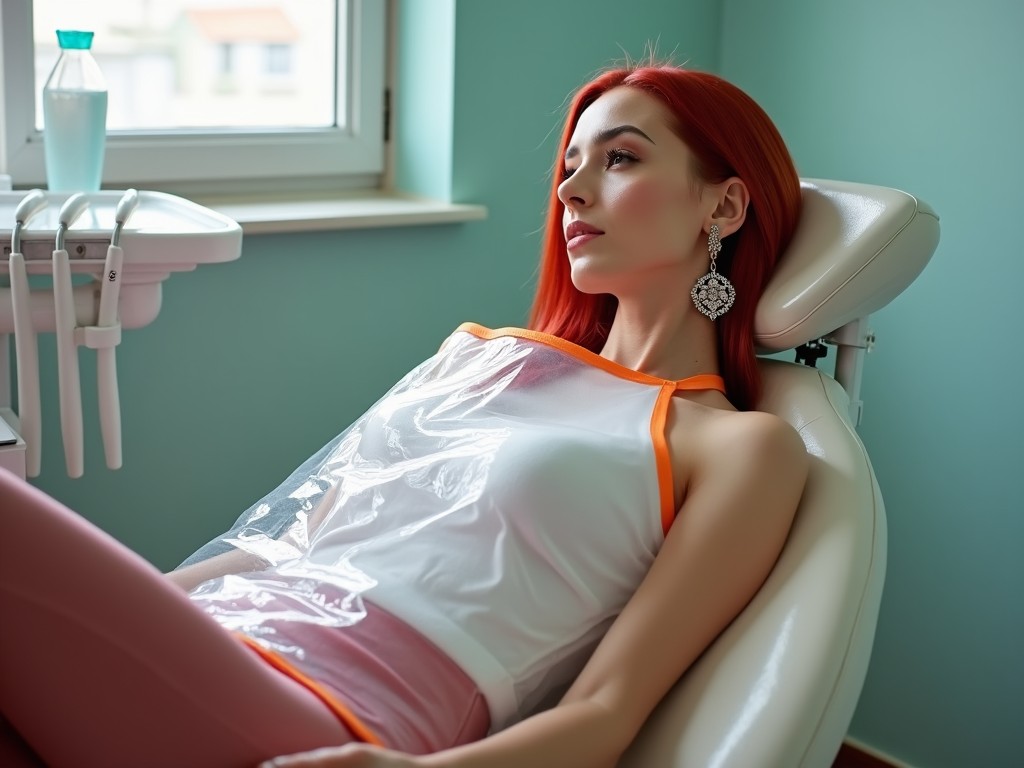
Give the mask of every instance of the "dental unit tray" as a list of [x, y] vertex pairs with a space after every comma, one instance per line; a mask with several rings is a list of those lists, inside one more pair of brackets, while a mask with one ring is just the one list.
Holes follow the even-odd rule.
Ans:
[[[144, 327], [160, 313], [162, 282], [175, 272], [194, 270], [200, 264], [232, 261], [240, 256], [242, 231], [235, 221], [188, 200], [161, 192], [132, 190], [71, 193], [33, 191], [0, 192], [0, 434], [14, 434], [14, 440], [0, 441], [0, 465], [30, 478], [39, 474], [41, 461], [41, 415], [37, 333], [52, 332], [57, 336], [61, 426], [68, 474], [73, 478], [83, 474], [82, 414], [77, 346], [96, 349], [100, 420], [107, 467], [114, 469], [121, 467], [120, 410], [116, 376], [115, 351], [123, 330]], [[18, 414], [10, 406], [9, 335], [14, 334], [17, 363]], [[51, 276], [52, 287], [29, 286], [30, 275]], [[94, 278], [72, 282], [72, 273]]]
[[[126, 282], [150, 282], [166, 278], [172, 272], [194, 270], [198, 264], [231, 261], [240, 255], [241, 227], [233, 220], [186, 199], [155, 191], [138, 191], [138, 203], [121, 233], [120, 245], [124, 252], [124, 277]], [[80, 262], [104, 262], [115, 223], [116, 206], [126, 191], [104, 191], [84, 194], [88, 206], [67, 232], [67, 251], [74, 272], [93, 271], [97, 264], [84, 265]], [[45, 206], [26, 223], [21, 236], [23, 255], [31, 273], [50, 272], [60, 209], [72, 194], [61, 192], [47, 192]], [[0, 260], [6, 262], [11, 252], [11, 238], [17, 207], [28, 191], [0, 192]], [[37, 262], [46, 262], [45, 269], [34, 268]]]

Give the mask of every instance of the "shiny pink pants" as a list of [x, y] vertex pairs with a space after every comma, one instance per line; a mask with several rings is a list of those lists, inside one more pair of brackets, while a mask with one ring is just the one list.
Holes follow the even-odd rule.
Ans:
[[[312, 692], [274, 669], [223, 629], [149, 563], [33, 486], [0, 469], [0, 766], [33, 765], [116, 768], [120, 766], [251, 767], [270, 757], [352, 741], [352, 735]], [[471, 685], [465, 696], [480, 698]], [[473, 704], [474, 717], [480, 718], [480, 704]]]

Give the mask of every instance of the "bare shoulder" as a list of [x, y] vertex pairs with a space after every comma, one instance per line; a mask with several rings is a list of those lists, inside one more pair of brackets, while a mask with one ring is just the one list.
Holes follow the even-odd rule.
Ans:
[[791, 424], [774, 414], [757, 411], [736, 412], [732, 411], [719, 411], [713, 416], [703, 420], [691, 445], [693, 454], [691, 485], [703, 483], [726, 483], [735, 487], [748, 485], [765, 490], [772, 487], [803, 485], [806, 477], [808, 457], [803, 440]]

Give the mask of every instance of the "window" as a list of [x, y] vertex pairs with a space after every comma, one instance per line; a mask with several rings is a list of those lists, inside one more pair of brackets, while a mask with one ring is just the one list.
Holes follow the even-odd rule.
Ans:
[[268, 75], [284, 76], [290, 74], [291, 70], [292, 47], [290, 45], [276, 44], [270, 44], [266, 46], [265, 57], [265, 67]]
[[4, 76], [0, 125], [0, 171], [11, 174], [17, 187], [45, 184], [40, 100], [42, 87], [59, 54], [54, 31], [58, 28], [94, 30], [93, 53], [105, 75], [109, 92], [108, 133], [103, 182], [105, 187], [135, 186], [183, 191], [226, 191], [264, 181], [275, 189], [328, 189], [377, 186], [383, 170], [384, 80], [387, 0], [165, 0], [121, 0], [117, 3], [83, 3], [79, 0], [0, 0], [0, 52]]
[[218, 48], [220, 54], [219, 59], [219, 72], [223, 75], [231, 75], [234, 69], [234, 45], [231, 43], [219, 43]]

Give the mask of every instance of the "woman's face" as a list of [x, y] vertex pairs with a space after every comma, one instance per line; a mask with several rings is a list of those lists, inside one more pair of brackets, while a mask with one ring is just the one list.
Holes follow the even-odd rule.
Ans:
[[603, 94], [581, 114], [564, 159], [564, 177], [557, 194], [565, 207], [563, 223], [573, 282], [579, 290], [589, 293], [610, 293], [619, 297], [670, 281], [674, 289], [688, 285], [708, 268], [702, 228], [714, 205], [710, 195], [702, 199], [691, 152], [671, 128], [671, 114], [656, 98], [634, 87], [618, 87]]

